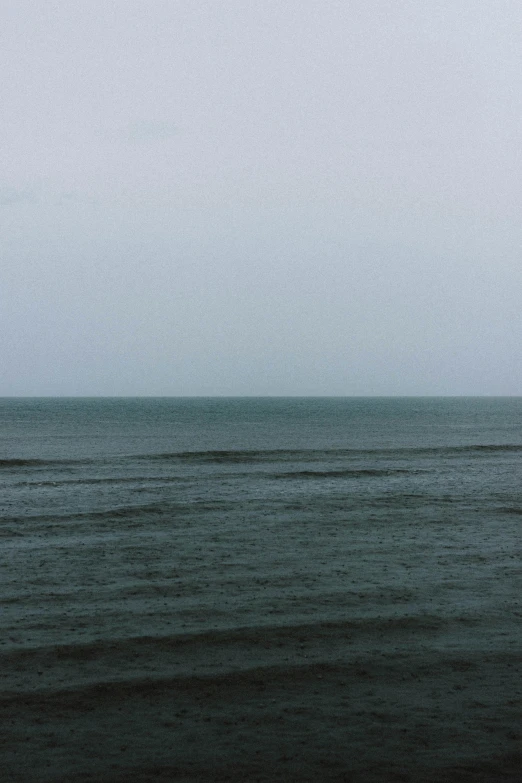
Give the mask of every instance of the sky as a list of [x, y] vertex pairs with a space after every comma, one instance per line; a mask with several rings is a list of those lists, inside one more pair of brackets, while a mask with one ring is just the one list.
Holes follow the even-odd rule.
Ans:
[[522, 67], [522, 5], [516, 0], [93, 0], [17, 0], [4, 5], [0, 37], [0, 396], [204, 395], [522, 395]]

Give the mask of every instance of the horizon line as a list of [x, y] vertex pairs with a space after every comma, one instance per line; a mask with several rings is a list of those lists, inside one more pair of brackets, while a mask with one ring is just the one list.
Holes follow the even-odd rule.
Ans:
[[344, 394], [217, 394], [193, 394], [189, 395], [175, 394], [54, 394], [0, 395], [0, 400], [4, 399], [505, 399], [522, 398], [522, 394], [512, 394]]

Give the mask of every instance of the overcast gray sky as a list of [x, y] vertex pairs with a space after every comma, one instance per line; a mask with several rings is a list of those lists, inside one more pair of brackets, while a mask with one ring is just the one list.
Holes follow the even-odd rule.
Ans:
[[94, 0], [14, 0], [4, 5], [0, 28], [1, 104], [0, 233], [0, 395], [269, 395], [522, 394], [522, 160], [522, 4], [517, 0]]

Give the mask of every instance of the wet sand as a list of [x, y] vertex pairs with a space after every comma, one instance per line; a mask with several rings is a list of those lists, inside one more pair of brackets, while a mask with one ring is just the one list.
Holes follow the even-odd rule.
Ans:
[[26, 783], [156, 781], [379, 781], [522, 781], [522, 687], [519, 649], [506, 650], [503, 642], [522, 617], [505, 618], [483, 638], [482, 649], [466, 649], [466, 637], [477, 642], [478, 623], [467, 617], [445, 621], [425, 616], [398, 619], [366, 620], [258, 628], [59, 646], [6, 653], [2, 659], [2, 780]]

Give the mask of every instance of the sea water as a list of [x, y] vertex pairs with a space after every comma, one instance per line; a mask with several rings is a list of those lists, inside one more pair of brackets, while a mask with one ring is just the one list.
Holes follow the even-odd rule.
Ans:
[[520, 608], [522, 398], [139, 398], [81, 399], [0, 399], [0, 590], [2, 598], [0, 648], [4, 653], [140, 637], [165, 637], [218, 630], [362, 620], [381, 622], [468, 621], [470, 631], [452, 637], [454, 643], [496, 643], [487, 633], [493, 619], [497, 630], [506, 618], [505, 647], [519, 644], [511, 621]]

